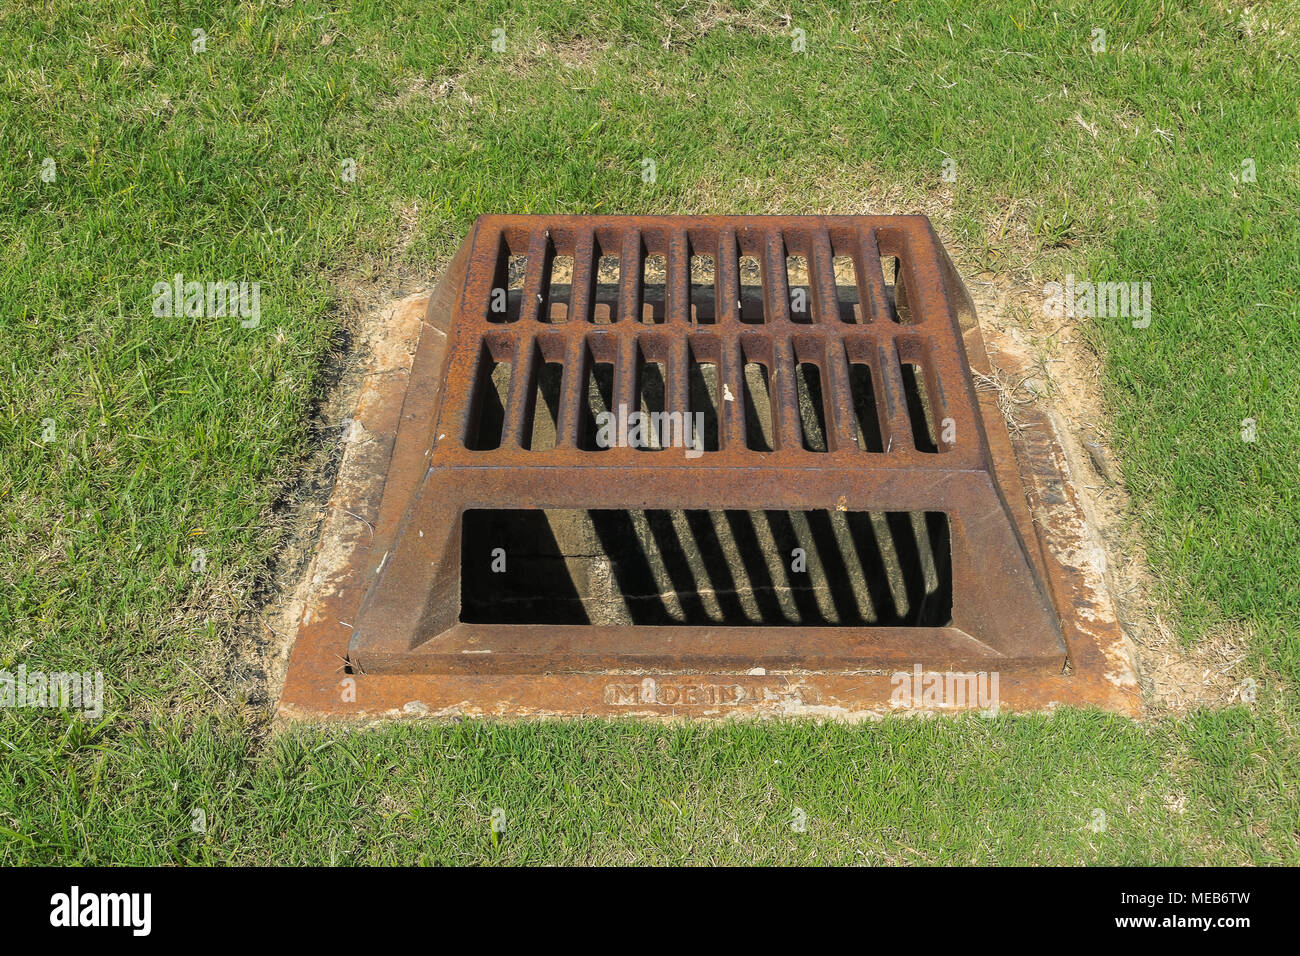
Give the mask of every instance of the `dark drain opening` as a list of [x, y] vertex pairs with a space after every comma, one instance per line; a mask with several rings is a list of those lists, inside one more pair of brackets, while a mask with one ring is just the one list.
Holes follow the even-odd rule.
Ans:
[[746, 441], [748, 449], [765, 452], [773, 451], [773, 437], [772, 418], [768, 371], [766, 365], [756, 362], [747, 362], [744, 366], [743, 401], [746, 426]]
[[504, 234], [500, 241], [498, 260], [493, 279], [493, 285], [488, 308], [488, 321], [496, 323], [513, 322], [519, 318], [523, 287], [528, 267], [528, 257], [510, 246]]
[[856, 438], [859, 448], [871, 452], [879, 452], [883, 450], [883, 444], [871, 367], [863, 363], [854, 362], [850, 364], [850, 389], [852, 394], [855, 416]]
[[481, 353], [477, 377], [477, 391], [483, 397], [476, 405], [467, 423], [466, 446], [473, 450], [491, 450], [500, 446], [505, 410], [512, 370], [511, 361], [501, 359], [509, 357], [508, 347], [486, 341]]
[[690, 348], [689, 389], [690, 411], [693, 415], [702, 416], [698, 419], [702, 424], [702, 432], [699, 436], [703, 451], [715, 451], [719, 449], [718, 428], [719, 404], [719, 385], [716, 343], [698, 345], [691, 343]]
[[554, 323], [561, 323], [568, 320], [572, 289], [571, 281], [574, 270], [574, 257], [566, 254], [554, 256], [551, 265], [551, 273], [548, 285], [550, 293], [547, 309], [542, 320]]
[[827, 437], [827, 425], [823, 401], [820, 370], [817, 365], [810, 362], [801, 362], [796, 367], [796, 382], [802, 426], [803, 448], [809, 451], [824, 452], [828, 450]]
[[833, 269], [837, 300], [837, 307], [840, 320], [846, 323], [860, 323], [865, 321], [861, 314], [861, 305], [859, 301], [857, 285], [857, 271], [851, 256], [836, 256], [833, 260]]
[[812, 303], [813, 295], [807, 257], [800, 255], [787, 255], [786, 263], [787, 286], [790, 298], [790, 320], [795, 323], [806, 324], [812, 322]]
[[542, 354], [539, 348], [536, 361], [541, 363], [536, 378], [535, 392], [533, 398], [531, 427], [528, 431], [524, 447], [533, 451], [548, 450], [555, 447], [558, 423], [560, 393], [564, 368], [560, 362], [541, 362]]
[[690, 260], [689, 297], [691, 305], [691, 321], [700, 324], [712, 324], [716, 321], [715, 294], [716, 269], [714, 257], [710, 255], [692, 254]]
[[[615, 412], [613, 405], [613, 388], [615, 364], [611, 361], [602, 361], [592, 353], [591, 347], [587, 346], [585, 355], [587, 376], [586, 389], [586, 400], [582, 406], [582, 429], [579, 438], [579, 447], [588, 450], [605, 450], [612, 446], [612, 437], [608, 434], [611, 428], [607, 423]], [[606, 434], [602, 436], [602, 425], [605, 425]]]
[[925, 453], [935, 453], [941, 450], [937, 442], [937, 433], [934, 409], [926, 386], [924, 373], [920, 366], [912, 362], [904, 362], [901, 367], [904, 388], [914, 444], [918, 451]]
[[592, 301], [592, 322], [599, 324], [610, 324], [618, 319], [619, 287], [621, 276], [621, 260], [617, 255], [605, 254], [596, 258], [596, 286]]
[[663, 324], [666, 320], [666, 292], [667, 260], [663, 254], [654, 254], [646, 257], [643, 264], [642, 283], [642, 307], [641, 322], [648, 324]]
[[662, 416], [666, 410], [665, 380], [664, 365], [661, 361], [651, 360], [642, 348], [642, 360], [638, 376], [640, 393], [639, 410], [642, 414], [642, 428], [632, 429], [630, 444], [640, 451], [661, 450], [661, 431], [647, 424], [656, 420], [653, 416]]
[[762, 271], [757, 257], [750, 255], [741, 255], [738, 260], [738, 273], [741, 297], [737, 305], [741, 322], [747, 324], [763, 324], [765, 320], [764, 313]]
[[804, 626], [946, 626], [951, 622], [952, 590], [948, 519], [943, 512], [592, 510], [469, 510], [463, 515], [461, 566], [461, 622], [482, 624]]

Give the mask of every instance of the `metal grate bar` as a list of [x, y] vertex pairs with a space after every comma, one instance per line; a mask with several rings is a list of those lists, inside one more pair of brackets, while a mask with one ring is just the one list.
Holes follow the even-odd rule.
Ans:
[[783, 336], [768, 339], [774, 355], [773, 368], [769, 387], [773, 393], [777, 411], [778, 422], [776, 443], [778, 449], [800, 449], [802, 445], [802, 427], [793, 353], [789, 339]]
[[578, 444], [578, 433], [583, 406], [587, 396], [587, 346], [584, 336], [573, 335], [569, 339], [566, 346], [558, 416], [555, 448], [560, 449], [576, 448]]
[[719, 405], [720, 431], [719, 442], [720, 450], [746, 449], [746, 433], [743, 379], [743, 361], [740, 340], [732, 330], [722, 339], [719, 373]]
[[519, 312], [520, 321], [527, 322], [536, 321], [548, 291], [547, 287], [554, 253], [554, 248], [550, 238], [549, 230], [542, 230], [534, 235], [528, 245], [528, 261]]
[[665, 312], [666, 322], [672, 324], [684, 324], [690, 321], [689, 283], [690, 279], [690, 243], [685, 229], [674, 229], [669, 234], [666, 256], [666, 272], [665, 291], [666, 295]]
[[895, 317], [886, 292], [886, 285], [880, 262], [880, 252], [876, 232], [864, 230], [861, 235], [855, 263], [863, 320], [867, 322], [882, 322], [891, 320]]
[[613, 392], [614, 410], [636, 410], [639, 406], [637, 367], [639, 356], [638, 340], [628, 335], [619, 340]]
[[765, 298], [765, 317], [769, 324], [790, 324], [790, 300], [785, 257], [785, 246], [782, 234], [779, 230], [768, 230], [765, 234], [763, 249], [762, 269]]
[[823, 228], [813, 232], [812, 243], [812, 253], [809, 264], [811, 285], [813, 293], [813, 312], [815, 321], [822, 324], [838, 324], [840, 320], [834, 268], [834, 258], [829, 232]]
[[669, 343], [665, 374], [666, 378], [665, 399], [666, 409], [679, 411], [685, 416], [691, 407], [689, 388], [689, 346], [686, 338], [674, 338]]
[[574, 262], [569, 301], [568, 322], [590, 322], [593, 318], [593, 308], [596, 278], [594, 262], [595, 238], [593, 232], [589, 227], [578, 232], [574, 247]]
[[884, 399], [885, 452], [911, 451], [915, 450], [907, 407], [906, 393], [896, 348], [892, 343], [881, 343], [878, 347], [876, 368], [873, 374], [878, 372]]
[[629, 228], [624, 231], [620, 248], [620, 283], [618, 309], [618, 322], [639, 322], [641, 318], [642, 294], [642, 254], [643, 244], [640, 229]]
[[739, 312], [740, 290], [739, 282], [738, 247], [735, 230], [731, 228], [724, 228], [719, 231], [715, 262], [716, 312], [716, 322], [730, 327], [739, 324], [740, 316]]
[[831, 436], [831, 450], [857, 450], [856, 416], [847, 360], [843, 346], [835, 341], [826, 346], [827, 411]]
[[[529, 421], [529, 403], [536, 387], [535, 381], [536, 373], [534, 358], [536, 349], [531, 336], [518, 336], [514, 342], [511, 380], [507, 395], [501, 443], [501, 449], [516, 450], [522, 445], [524, 430]], [[471, 400], [480, 400], [477, 395]]]

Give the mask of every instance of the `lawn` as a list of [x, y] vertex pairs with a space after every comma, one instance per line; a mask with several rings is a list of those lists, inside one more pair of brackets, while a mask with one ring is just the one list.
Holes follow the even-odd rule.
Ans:
[[[0, 669], [103, 670], [107, 712], [97, 720], [30, 710], [0, 710], [0, 863], [707, 862], [1300, 863], [1296, 682], [1300, 674], [1300, 303], [1300, 4], [1020, 3], [952, 12], [943, 3], [790, 4], [371, 3], [58, 3], [0, 7], [0, 357]], [[1048, 716], [885, 721], [866, 725], [425, 724], [357, 730], [270, 727], [274, 703], [238, 649], [259, 635], [298, 470], [328, 436], [313, 427], [313, 412], [345, 348], [348, 307], [362, 293], [427, 285], [480, 212], [646, 213], [865, 212], [886, 195], [899, 207], [930, 211], [960, 252], [959, 268], [1152, 283], [1153, 323], [1141, 330], [1124, 318], [1084, 323], [1103, 361], [1107, 414], [1160, 609], [1186, 645], [1241, 634], [1259, 697], [1140, 722], [1066, 709]], [[259, 282], [258, 320], [155, 315], [155, 283], [185, 280]]]

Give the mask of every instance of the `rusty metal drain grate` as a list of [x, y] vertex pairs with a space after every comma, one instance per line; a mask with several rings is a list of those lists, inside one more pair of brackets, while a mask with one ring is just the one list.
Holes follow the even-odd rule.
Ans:
[[1061, 671], [1067, 655], [1058, 616], [1024, 537], [1024, 492], [999, 483], [1017, 472], [1013, 460], [995, 468], [994, 446], [1011, 455], [1004, 433], [991, 445], [963, 345], [961, 285], [924, 217], [484, 217], [478, 221], [430, 302], [427, 322], [447, 337], [426, 336], [417, 355], [377, 519], [364, 601], [354, 622], [348, 658], [361, 673], [510, 674], [781, 669], [856, 671], [913, 666]]

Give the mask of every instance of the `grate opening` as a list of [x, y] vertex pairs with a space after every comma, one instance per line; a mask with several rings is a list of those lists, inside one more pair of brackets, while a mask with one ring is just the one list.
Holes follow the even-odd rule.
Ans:
[[849, 365], [849, 379], [853, 402], [856, 441], [859, 449], [870, 452], [882, 452], [884, 448], [874, 382], [871, 367], [864, 363], [854, 362]]
[[482, 349], [474, 387], [474, 400], [471, 413], [468, 419], [465, 446], [471, 450], [491, 450], [500, 447], [505, 418], [505, 409], [512, 373], [512, 363], [507, 360], [499, 360], [494, 353], [493, 344], [485, 341]]
[[[725, 342], [710, 333], [693, 333], [679, 346], [658, 331], [636, 339], [623, 407], [614, 405], [623, 362], [618, 339], [608, 332], [583, 335], [574, 345], [574, 357], [566, 356], [566, 340], [554, 331], [531, 340], [532, 360], [519, 366], [522, 411], [511, 412], [513, 338], [501, 332], [483, 338], [464, 428], [466, 450], [485, 451], [501, 447], [507, 422], [525, 422], [508, 426], [523, 450], [542, 451], [558, 447], [563, 417], [570, 415], [565, 447], [588, 451], [620, 446], [651, 450], [680, 446], [703, 452], [721, 451], [724, 427], [736, 429], [730, 440], [740, 445], [742, 421], [745, 448], [763, 453], [789, 447], [819, 454], [852, 447], [869, 452], [887, 452], [909, 433], [916, 451], [929, 455], [953, 450], [956, 428], [946, 415], [924, 342], [899, 338], [893, 362], [880, 356], [891, 368], [899, 400], [897, 422], [887, 421], [876, 359], [867, 341], [850, 341], [828, 353], [826, 341], [805, 332], [777, 340], [757, 331], [740, 336], [739, 391], [723, 381]], [[564, 381], [570, 361], [574, 378], [565, 413]], [[789, 368], [789, 381], [782, 386], [776, 368]]]
[[926, 384], [924, 372], [918, 363], [904, 361], [901, 366], [902, 378], [914, 445], [920, 453], [936, 453], [941, 450], [937, 442], [938, 437], [935, 414]]
[[880, 282], [880, 306], [886, 317], [895, 324], [899, 322], [896, 305], [896, 272], [899, 260], [890, 255], [882, 255], [877, 260], [873, 259], [868, 265], [868, 269], [874, 268], [878, 263], [879, 271], [868, 277], [868, 284], [875, 282]]
[[796, 383], [800, 412], [802, 443], [804, 450], [818, 452], [828, 452], [827, 424], [822, 389], [820, 368], [812, 362], [799, 362], [796, 367]]
[[551, 510], [467, 510], [463, 516], [461, 560], [461, 622], [490, 624], [802, 626], [948, 626], [953, 615], [948, 519], [944, 512], [604, 510]]
[[512, 291], [521, 292], [523, 287], [528, 264], [528, 257], [524, 255], [518, 255], [510, 254], [506, 263], [506, 287]]
[[837, 310], [840, 321], [847, 323], [860, 323], [864, 321], [862, 314], [858, 286], [857, 270], [852, 256], [835, 256], [832, 261], [835, 282]]
[[712, 324], [716, 322], [717, 315], [716, 302], [716, 266], [714, 256], [705, 254], [692, 254], [690, 258], [690, 284], [689, 295], [691, 307], [691, 320], [698, 324]]
[[892, 312], [891, 316], [894, 321], [900, 324], [913, 324], [914, 320], [908, 297], [907, 269], [900, 258], [893, 258]]
[[663, 324], [666, 320], [666, 299], [667, 261], [664, 255], [656, 253], [644, 258], [642, 276], [642, 322], [649, 324]]
[[606, 450], [615, 446], [616, 439], [614, 433], [615, 425], [613, 401], [615, 366], [613, 362], [600, 360], [589, 343], [585, 348], [584, 365], [586, 373], [581, 431], [579, 435], [579, 447], [585, 450]]
[[769, 383], [769, 373], [767, 365], [758, 361], [746, 361], [744, 368], [743, 398], [742, 403], [744, 407], [746, 444], [749, 449], [762, 452], [774, 451], [775, 446], [771, 397]]
[[574, 268], [574, 258], [570, 255], [555, 255], [552, 260], [548, 288], [549, 292], [547, 306], [544, 313], [546, 322], [561, 323], [568, 321], [572, 294], [572, 283]]
[[806, 324], [812, 322], [812, 285], [807, 257], [801, 255], [790, 255], [785, 258], [791, 322]]
[[593, 296], [592, 321], [598, 324], [609, 324], [618, 320], [621, 274], [621, 259], [615, 255], [601, 254], [597, 259], [595, 296]]
[[534, 451], [543, 451], [555, 448], [558, 424], [560, 396], [564, 369], [562, 363], [555, 361], [545, 361], [539, 347], [534, 363], [537, 371], [532, 400], [530, 424], [525, 436], [525, 448]]
[[[698, 422], [698, 446], [704, 451], [717, 451], [719, 447], [720, 390], [716, 343], [712, 343], [713, 350], [692, 342], [690, 349], [689, 384], [689, 410], [693, 417], [693, 423]], [[697, 434], [693, 426], [692, 435]]]
[[501, 238], [488, 306], [487, 320], [494, 323], [513, 322], [519, 320], [522, 295], [529, 262], [528, 256], [511, 248], [504, 233]]
[[764, 324], [763, 279], [759, 259], [751, 255], [741, 255], [738, 260], [738, 274], [740, 290], [740, 300], [738, 304], [739, 318], [743, 324]]
[[639, 410], [642, 416], [637, 422], [630, 422], [629, 444], [638, 450], [651, 451], [661, 450], [660, 429], [652, 426], [657, 421], [662, 422], [666, 407], [666, 382], [664, 364], [647, 356], [642, 346], [638, 374]]
[[[772, 322], [771, 310], [786, 311], [786, 307], [766, 296], [788, 294], [788, 318], [797, 325], [839, 320], [850, 325], [868, 323], [879, 315], [903, 325], [920, 323], [910, 304], [910, 287], [916, 277], [906, 248], [897, 235], [868, 233], [860, 236], [845, 230], [756, 232], [741, 235], [691, 230], [674, 235], [668, 231], [622, 232], [606, 228], [583, 234], [571, 228], [531, 236], [508, 229], [500, 234], [487, 313], [488, 322], [505, 323], [524, 317], [557, 324], [578, 318], [605, 325], [636, 309], [643, 324], [665, 324], [674, 293], [686, 303], [680, 315], [695, 324], [711, 325], [732, 312], [742, 323], [754, 325]], [[586, 315], [573, 314], [576, 304]]]

